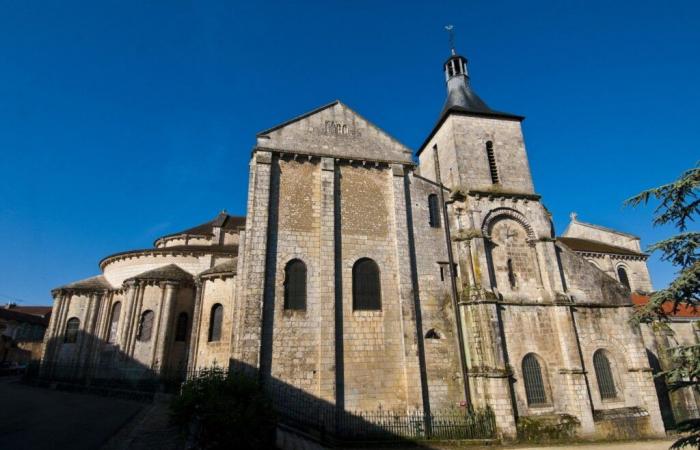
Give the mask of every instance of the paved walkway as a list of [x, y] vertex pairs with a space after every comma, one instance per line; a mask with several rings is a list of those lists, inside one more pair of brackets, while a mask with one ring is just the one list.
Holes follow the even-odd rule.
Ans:
[[439, 446], [430, 447], [436, 449], [453, 450], [457, 449], [474, 450], [488, 449], [493, 450], [609, 450], [668, 450], [675, 439], [670, 438], [661, 440], [650, 440], [627, 442], [583, 443], [576, 443], [564, 445], [545, 446], [503, 446], [481, 447]]
[[51, 450], [55, 449], [92, 450], [99, 448], [103, 444], [143, 408], [145, 404], [126, 400], [64, 392], [24, 385], [14, 378], [0, 378], [0, 447], [4, 449], [23, 450]]

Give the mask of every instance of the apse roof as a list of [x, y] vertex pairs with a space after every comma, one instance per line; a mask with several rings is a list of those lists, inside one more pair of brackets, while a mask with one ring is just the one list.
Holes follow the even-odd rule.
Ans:
[[574, 251], [598, 253], [606, 253], [633, 256], [647, 256], [645, 253], [638, 252], [622, 247], [609, 244], [603, 242], [579, 238], [567, 237], [560, 237], [556, 239], [561, 242]]
[[178, 281], [186, 281], [194, 279], [192, 275], [173, 263], [165, 266], [150, 270], [137, 275], [128, 279], [129, 280], [155, 280]]
[[110, 289], [111, 285], [107, 281], [103, 275], [98, 275], [92, 277], [70, 283], [56, 288], [56, 290], [99, 290]]
[[234, 230], [245, 225], [246, 218], [239, 216], [232, 216], [223, 211], [222, 211], [212, 220], [185, 230], [163, 236], [160, 239], [181, 235], [203, 235], [208, 236], [213, 235], [213, 229], [216, 227], [220, 227], [225, 230]]
[[237, 258], [233, 258], [232, 260], [219, 264], [218, 264], [211, 268], [200, 273], [200, 276], [214, 275], [218, 274], [229, 273], [236, 273], [237, 267]]

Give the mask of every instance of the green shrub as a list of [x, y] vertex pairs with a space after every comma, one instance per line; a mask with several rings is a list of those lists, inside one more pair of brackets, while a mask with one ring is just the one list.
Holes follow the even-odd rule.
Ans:
[[240, 374], [229, 374], [221, 369], [214, 368], [203, 371], [196, 377], [184, 383], [179, 394], [173, 400], [171, 407], [171, 420], [193, 439], [199, 448], [208, 449], [238, 448], [243, 449], [265, 449], [274, 448], [276, 427], [271, 403], [256, 380]]

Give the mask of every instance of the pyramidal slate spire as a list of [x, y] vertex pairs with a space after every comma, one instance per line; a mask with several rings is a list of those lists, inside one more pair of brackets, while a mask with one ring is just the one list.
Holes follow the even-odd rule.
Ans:
[[471, 89], [468, 71], [468, 60], [464, 57], [460, 55], [452, 48], [452, 54], [443, 66], [447, 85], [447, 98], [443, 108], [443, 113], [453, 108], [479, 113], [493, 114], [496, 111], [491, 110], [481, 98]]

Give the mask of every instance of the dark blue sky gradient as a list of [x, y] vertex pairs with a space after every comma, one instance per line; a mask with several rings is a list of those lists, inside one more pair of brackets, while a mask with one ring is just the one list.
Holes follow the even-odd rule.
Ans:
[[[50, 288], [99, 273], [98, 260], [112, 252], [149, 247], [156, 237], [210, 220], [221, 208], [238, 215], [245, 212], [248, 161], [256, 132], [338, 98], [413, 149], [423, 141], [436, 119], [445, 96], [441, 64], [449, 54], [444, 24], [455, 23], [457, 49], [469, 58], [473, 87], [492, 108], [525, 115], [524, 132], [536, 189], [554, 215], [558, 232], [564, 232], [570, 211], [578, 211], [580, 219], [639, 234], [645, 246], [668, 235], [672, 230], [651, 228], [651, 209], [623, 210], [622, 200], [643, 189], [669, 181], [700, 159], [698, 115], [700, 104], [700, 7], [698, 2], [601, 2], [497, 2], [489, 1], [415, 2], [343, 1], [266, 3], [218, 1], [4, 1], [0, 6], [0, 234], [0, 302], [18, 298], [28, 304], [49, 304]], [[662, 287], [673, 277], [674, 269], [652, 257], [650, 265], [655, 286]]]

